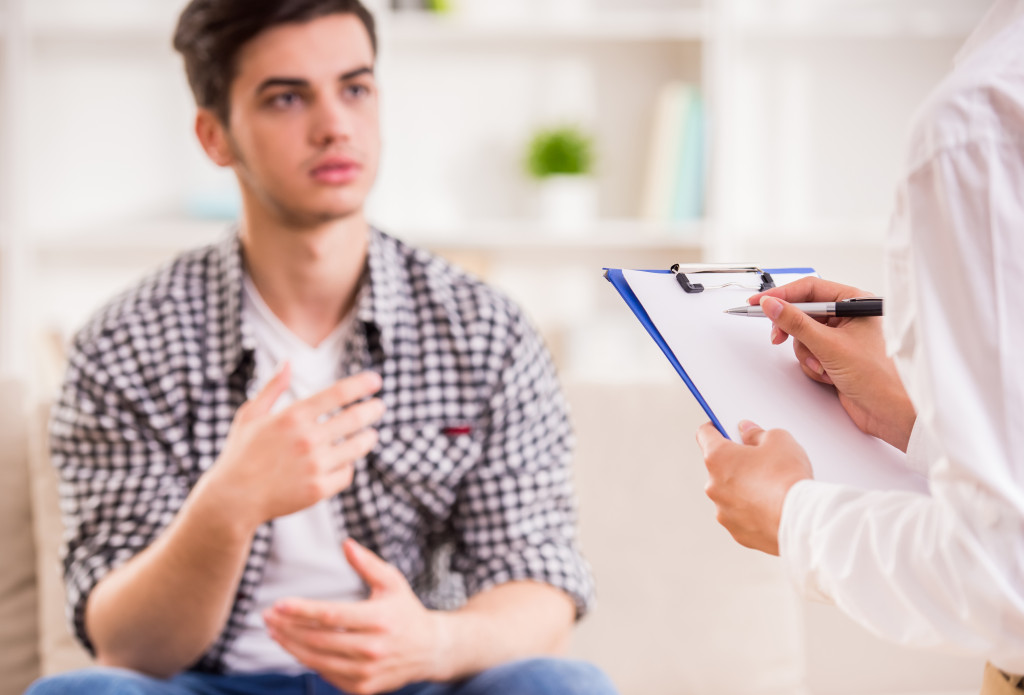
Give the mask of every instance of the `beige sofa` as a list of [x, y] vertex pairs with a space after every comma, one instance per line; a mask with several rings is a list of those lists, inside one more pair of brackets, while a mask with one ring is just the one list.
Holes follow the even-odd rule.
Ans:
[[[567, 389], [578, 435], [577, 480], [581, 503], [581, 542], [598, 578], [598, 608], [578, 628], [573, 653], [604, 666], [625, 695], [854, 695], [967, 695], [980, 683], [980, 662], [952, 659], [893, 648], [865, 634], [829, 607], [809, 606], [794, 596], [777, 560], [742, 549], [715, 523], [713, 509], [703, 494], [705, 475], [692, 433], [704, 417], [681, 385], [669, 378], [659, 385], [569, 384]], [[45, 408], [28, 404], [18, 384], [0, 384], [0, 510], [3, 533], [0, 551], [0, 695], [18, 695], [38, 673], [57, 673], [89, 662], [65, 629], [57, 547], [60, 534], [54, 475], [45, 456]]]

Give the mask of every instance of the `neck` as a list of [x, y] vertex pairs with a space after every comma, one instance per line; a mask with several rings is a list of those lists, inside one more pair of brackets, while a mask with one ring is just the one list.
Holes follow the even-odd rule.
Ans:
[[241, 225], [241, 242], [247, 271], [265, 303], [292, 332], [311, 345], [320, 344], [353, 308], [368, 252], [369, 227], [361, 213], [312, 227], [293, 228], [271, 221], [258, 221], [246, 214]]

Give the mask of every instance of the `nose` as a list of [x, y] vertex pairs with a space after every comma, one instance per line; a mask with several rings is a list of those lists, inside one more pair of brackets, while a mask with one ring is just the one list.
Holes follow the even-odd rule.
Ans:
[[353, 119], [343, 103], [339, 99], [325, 98], [317, 101], [311, 126], [311, 138], [316, 146], [323, 147], [339, 142], [346, 142], [352, 137], [352, 131]]

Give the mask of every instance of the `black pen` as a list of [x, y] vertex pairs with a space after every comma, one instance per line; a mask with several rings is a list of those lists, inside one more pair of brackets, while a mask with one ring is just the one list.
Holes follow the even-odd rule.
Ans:
[[[870, 317], [883, 315], [883, 298], [855, 298], [836, 302], [802, 303], [795, 303], [791, 305], [810, 316], [818, 318], [829, 317]], [[728, 309], [724, 312], [731, 315], [754, 317], [766, 317], [760, 305], [752, 305]]]

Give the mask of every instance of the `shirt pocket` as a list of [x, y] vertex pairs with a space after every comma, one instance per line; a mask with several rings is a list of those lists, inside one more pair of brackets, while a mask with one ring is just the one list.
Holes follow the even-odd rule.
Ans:
[[397, 424], [379, 429], [380, 444], [375, 466], [392, 493], [407, 498], [410, 503], [428, 511], [435, 519], [445, 519], [449, 516], [463, 478], [479, 462], [482, 446], [473, 433], [465, 428], [451, 428], [438, 423]]

